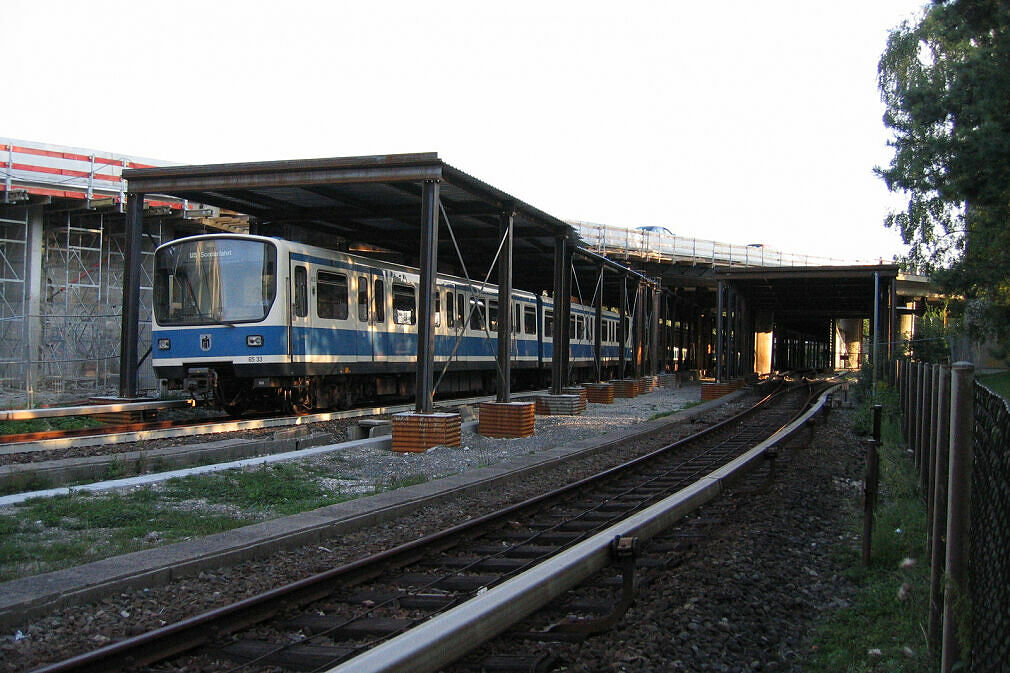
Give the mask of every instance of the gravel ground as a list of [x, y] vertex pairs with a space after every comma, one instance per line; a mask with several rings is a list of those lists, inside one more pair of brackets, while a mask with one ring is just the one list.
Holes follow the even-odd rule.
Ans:
[[[847, 422], [838, 413], [819, 432], [811, 449], [786, 449], [781, 460], [782, 471], [773, 489], [764, 495], [733, 496], [732, 529], [716, 535], [685, 560], [678, 575], [668, 581], [657, 579], [615, 631], [580, 645], [553, 646], [573, 670], [597, 671], [738, 670], [799, 670], [811, 622], [824, 608], [843, 606], [847, 588], [831, 564], [828, 549], [832, 544], [849, 542], [838, 528], [856, 493], [849, 480], [856, 474], [858, 443], [849, 439]], [[180, 580], [166, 586], [122, 593], [91, 604], [64, 609], [0, 636], [0, 671], [24, 671], [130, 634], [139, 633], [398, 544], [597, 471], [646, 448], [643, 444], [565, 464], [477, 497], [464, 497], [433, 507], [425, 507], [382, 528], [348, 534], [319, 545], [311, 545]], [[487, 445], [468, 435], [459, 450], [440, 448], [426, 454], [345, 456], [363, 479], [447, 469], [457, 471], [538, 450], [521, 440], [495, 440]], [[567, 417], [538, 418], [538, 434], [544, 442], [551, 436], [572, 440], [669, 410], [649, 407], [658, 403], [663, 391], [636, 399], [636, 411], [592, 405], [580, 424]], [[736, 410], [723, 408], [694, 423], [671, 425], [660, 441], [673, 441]], [[691, 388], [668, 391], [669, 397], [683, 396], [679, 405], [691, 394]]]
[[[804, 662], [817, 645], [812, 638], [812, 628], [822, 612], [846, 608], [855, 589], [841, 574], [834, 552], [840, 545], [859, 546], [859, 537], [849, 531], [860, 492], [862, 461], [860, 442], [852, 437], [847, 413], [834, 411], [825, 424], [819, 426], [810, 445], [786, 448], [778, 460], [778, 475], [764, 493], [731, 492], [709, 507], [728, 524], [712, 528], [711, 535], [684, 556], [673, 572], [645, 572], [646, 587], [638, 592], [636, 602], [615, 629], [577, 644], [527, 645], [528, 650], [557, 655], [566, 671], [585, 673], [656, 673], [670, 671], [709, 671], [731, 673], [804, 671]], [[516, 648], [515, 642], [497, 645], [498, 654]]]

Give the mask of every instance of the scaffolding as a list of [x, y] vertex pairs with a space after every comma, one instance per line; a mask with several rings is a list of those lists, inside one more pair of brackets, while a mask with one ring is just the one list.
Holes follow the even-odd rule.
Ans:
[[27, 235], [28, 229], [28, 218], [27, 209], [23, 209], [19, 218], [15, 212], [8, 212], [0, 216], [0, 384], [5, 388], [17, 388], [26, 385], [28, 371], [25, 362], [25, 334], [28, 299], [26, 284], [28, 257]]
[[[42, 334], [39, 354], [39, 388], [60, 398], [116, 394], [119, 383], [119, 373], [125, 231], [123, 217], [90, 212], [73, 213], [63, 213], [61, 220], [46, 227], [43, 268], [45, 275], [45, 296], [41, 318]], [[141, 322], [140, 331], [142, 352], [150, 348], [153, 253], [161, 239], [160, 223], [156, 220], [146, 227], [142, 263], [143, 272]], [[140, 389], [148, 392], [157, 389], [157, 381], [149, 364], [140, 371]]]

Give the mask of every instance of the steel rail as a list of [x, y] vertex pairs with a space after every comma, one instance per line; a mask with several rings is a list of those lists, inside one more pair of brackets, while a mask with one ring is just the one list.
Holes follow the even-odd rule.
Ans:
[[35, 669], [34, 673], [74, 673], [106, 671], [152, 663], [206, 644], [216, 637], [262, 622], [291, 607], [307, 604], [331, 594], [338, 579], [345, 581], [359, 573], [369, 574], [377, 562], [393, 564], [415, 557], [422, 547], [441, 543], [497, 521], [508, 520], [518, 512], [580, 490], [588, 485], [632, 468], [658, 455], [718, 431], [729, 424], [747, 417], [765, 406], [778, 393], [773, 393], [763, 398], [752, 407], [686, 438], [621, 465], [547, 493], [380, 553], [261, 594], [89, 652]]
[[630, 517], [475, 598], [430, 619], [417, 627], [370, 650], [356, 658], [331, 669], [327, 673], [427, 673], [438, 670], [458, 659], [461, 655], [504, 631], [610, 564], [612, 543], [616, 537], [638, 537], [641, 542], [650, 539], [722, 493], [724, 482], [748, 468], [770, 448], [789, 436], [822, 408], [827, 396], [825, 391], [817, 403], [776, 433], [733, 461], [656, 504]]
[[105, 403], [60, 407], [49, 407], [33, 409], [16, 409], [0, 410], [0, 421], [16, 421], [75, 416], [81, 416], [138, 411], [163, 410], [192, 407], [196, 405], [193, 400], [152, 400], [141, 402]]

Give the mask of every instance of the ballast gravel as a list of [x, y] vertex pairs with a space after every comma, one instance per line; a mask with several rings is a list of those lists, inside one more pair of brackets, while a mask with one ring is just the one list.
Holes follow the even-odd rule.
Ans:
[[[784, 449], [776, 482], [766, 494], [730, 496], [733, 506], [724, 528], [685, 559], [675, 576], [655, 580], [614, 630], [580, 644], [552, 645], [569, 671], [657, 671], [680, 670], [746, 671], [799, 670], [809, 643], [810, 624], [823, 610], [844, 607], [849, 588], [831, 561], [829, 549], [836, 544], [852, 544], [842, 524], [851, 511], [855, 494], [849, 484], [858, 474], [858, 446], [843, 415], [836, 412], [817, 432], [811, 446]], [[90, 604], [60, 610], [0, 635], [0, 671], [25, 671], [127, 636], [150, 630], [416, 538], [583, 477], [648, 449], [643, 442], [632, 442], [618, 450], [570, 461], [472, 498], [465, 496], [417, 511], [377, 529], [364, 530], [190, 577], [162, 586], [121, 593]], [[460, 449], [439, 448], [425, 454], [348, 453], [342, 475], [365, 483], [423, 473], [432, 477], [493, 463], [540, 449], [524, 440], [486, 440], [467, 435]], [[664, 394], [680, 406], [699, 397], [695, 386], [644, 395], [623, 411], [593, 404], [582, 417], [538, 417], [537, 436], [542, 440], [571, 441], [670, 411], [671, 402], [659, 402]], [[668, 426], [661, 441], [674, 441], [739, 410], [744, 401], [711, 411], [695, 421]]]

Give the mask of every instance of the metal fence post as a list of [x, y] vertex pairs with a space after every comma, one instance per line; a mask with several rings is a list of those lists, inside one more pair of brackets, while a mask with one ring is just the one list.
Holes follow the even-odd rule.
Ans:
[[921, 460], [922, 412], [923, 384], [923, 374], [924, 364], [920, 361], [916, 365], [915, 387], [913, 401], [913, 421], [914, 425], [913, 432], [914, 440], [913, 444], [914, 464], [918, 469]]
[[969, 616], [963, 613], [967, 589], [967, 561], [969, 538], [971, 477], [973, 457], [973, 427], [974, 405], [973, 394], [974, 366], [967, 362], [957, 362], [952, 367], [951, 390], [950, 437], [946, 568], [948, 583], [944, 596], [941, 668], [942, 673], [950, 673], [961, 656], [960, 647], [957, 635], [959, 624]]
[[908, 372], [909, 362], [906, 360], [902, 360], [898, 372], [898, 403], [901, 407], [901, 440], [907, 448], [909, 446], [908, 437]]
[[880, 444], [881, 430], [881, 419], [882, 405], [876, 403], [873, 407], [873, 438], [866, 442], [867, 446], [865, 474], [864, 479], [864, 518], [862, 548], [862, 563], [867, 568], [870, 564], [873, 524], [875, 506], [877, 497], [879, 477], [879, 459], [878, 448]]
[[926, 449], [929, 445], [929, 367], [928, 363], [922, 363], [919, 369], [919, 449], [916, 455], [920, 458], [915, 465], [919, 470], [919, 491], [921, 494], [925, 477], [922, 476], [922, 470], [926, 463]]
[[945, 570], [947, 507], [948, 454], [950, 445], [951, 381], [951, 366], [941, 365], [938, 396], [940, 403], [937, 415], [937, 441], [935, 458], [932, 514], [930, 520], [930, 588], [928, 634], [929, 648], [935, 653], [941, 649], [943, 598], [943, 579]]
[[921, 461], [919, 465], [919, 492], [924, 503], [928, 497], [929, 491], [929, 463], [931, 457], [933, 426], [933, 413], [936, 409], [933, 405], [933, 365], [926, 365], [923, 375], [925, 379], [925, 396], [922, 401], [922, 444]]
[[938, 439], [940, 402], [939, 398], [940, 378], [941, 367], [938, 363], [931, 366], [931, 389], [930, 426], [928, 462], [924, 471], [926, 475], [926, 481], [924, 491], [925, 501], [927, 512], [927, 556], [931, 555], [931, 544], [932, 538], [928, 524], [932, 520], [934, 508], [933, 501], [936, 461], [936, 454], [939, 444]]

